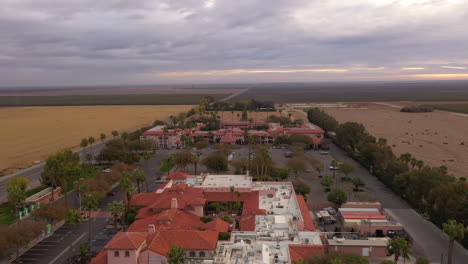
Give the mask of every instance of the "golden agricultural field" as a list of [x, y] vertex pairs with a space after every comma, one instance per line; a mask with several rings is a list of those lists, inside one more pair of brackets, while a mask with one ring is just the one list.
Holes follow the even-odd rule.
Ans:
[[112, 130], [123, 131], [130, 131], [151, 124], [156, 119], [165, 120], [170, 116], [188, 110], [194, 106], [188, 105], [124, 105], [120, 106], [68, 106], [46, 107], [8, 107], [0, 108], [1, 131], [0, 144], [0, 170], [5, 173], [26, 167], [39, 160], [43, 161], [48, 155], [59, 151], [71, 148], [78, 148], [81, 138], [92, 136], [98, 141], [101, 133], [105, 133], [109, 139]]
[[458, 177], [468, 177], [468, 115], [463, 115], [455, 113], [442, 111], [436, 111], [428, 113], [404, 113], [400, 112], [401, 107], [408, 104], [392, 103], [368, 103], [354, 104], [350, 103], [351, 108], [339, 109], [325, 109], [325, 111], [333, 116], [340, 122], [355, 121], [363, 124], [372, 135], [378, 138], [386, 138], [389, 144], [394, 150], [396, 155], [408, 152], [417, 158], [432, 166], [439, 166], [444, 165], [448, 167], [450, 173]]

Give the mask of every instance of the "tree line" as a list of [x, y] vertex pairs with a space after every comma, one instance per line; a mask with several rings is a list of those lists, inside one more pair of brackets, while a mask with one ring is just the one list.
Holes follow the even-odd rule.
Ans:
[[[338, 123], [333, 117], [318, 109], [310, 109], [308, 113], [309, 121], [322, 126], [327, 131], [327, 135], [341, 148], [349, 155], [365, 167], [382, 182], [402, 197], [423, 215], [427, 216], [438, 228], [452, 219], [466, 227], [468, 223], [468, 184], [463, 176], [458, 179], [449, 174], [445, 166], [436, 167], [425, 165], [423, 161], [417, 159], [407, 152], [397, 157], [387, 144], [387, 140], [382, 138], [377, 139], [368, 133], [363, 125], [355, 122]], [[462, 242], [466, 248], [468, 245], [468, 238]]]

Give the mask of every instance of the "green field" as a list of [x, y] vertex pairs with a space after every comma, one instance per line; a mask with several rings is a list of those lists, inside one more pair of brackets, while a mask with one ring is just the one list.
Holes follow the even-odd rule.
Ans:
[[272, 101], [276, 103], [311, 102], [373, 102], [396, 101], [468, 101], [468, 82], [409, 82], [387, 83], [369, 83], [318, 83], [314, 84], [310, 83], [284, 84], [260, 84], [237, 96], [232, 100], [246, 100], [255, 99], [265, 101]]
[[446, 104], [442, 105], [432, 105], [432, 106], [434, 109], [448, 111], [462, 113], [468, 114], [468, 104]]
[[[73, 106], [96, 105], [185, 105], [198, 104], [201, 98], [202, 98], [208, 94], [129, 94], [125, 95], [70, 95], [48, 96], [0, 96], [0, 106]], [[228, 96], [230, 94], [209, 94], [216, 99], [220, 99]]]

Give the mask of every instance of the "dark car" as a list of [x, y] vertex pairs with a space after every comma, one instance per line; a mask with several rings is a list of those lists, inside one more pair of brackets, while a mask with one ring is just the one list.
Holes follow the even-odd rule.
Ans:
[[115, 196], [116, 194], [114, 191], [110, 191], [106, 193], [106, 196], [110, 197], [111, 196]]

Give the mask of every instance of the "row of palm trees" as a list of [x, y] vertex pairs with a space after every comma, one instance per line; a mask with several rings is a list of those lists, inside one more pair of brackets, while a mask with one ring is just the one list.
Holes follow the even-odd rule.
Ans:
[[423, 168], [425, 164], [424, 165], [424, 161], [420, 160], [418, 160], [409, 153], [404, 153], [400, 155], [399, 160], [403, 162], [409, 167], [410, 164], [413, 170], [416, 166], [419, 169]]

